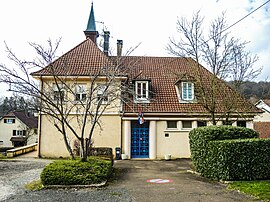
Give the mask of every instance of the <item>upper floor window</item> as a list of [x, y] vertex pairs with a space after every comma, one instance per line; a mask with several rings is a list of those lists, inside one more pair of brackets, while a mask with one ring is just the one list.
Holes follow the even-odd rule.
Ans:
[[7, 118], [9, 119], [4, 119], [4, 123], [11, 124], [15, 123], [15, 119]]
[[86, 89], [86, 85], [82, 84], [78, 84], [80, 85], [76, 85], [75, 100], [78, 101], [85, 101], [86, 99], [87, 94], [86, 91], [87, 93]]
[[109, 88], [105, 85], [98, 85], [97, 88], [97, 103], [101, 102], [101, 104], [107, 104], [109, 100], [107, 92], [107, 90], [105, 89]]
[[65, 97], [65, 91], [61, 84], [55, 85], [57, 84], [54, 84], [53, 89], [53, 100], [56, 101], [64, 101]]
[[148, 101], [149, 99], [149, 81], [136, 81], [135, 84], [135, 100], [138, 101]]
[[181, 99], [184, 100], [189, 101], [194, 100], [194, 84], [191, 82], [182, 82], [181, 85]]

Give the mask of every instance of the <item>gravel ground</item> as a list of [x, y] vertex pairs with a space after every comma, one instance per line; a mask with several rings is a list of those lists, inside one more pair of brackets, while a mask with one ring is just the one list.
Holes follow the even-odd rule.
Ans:
[[10, 161], [0, 161], [0, 201], [3, 201], [13, 196], [19, 195], [25, 193], [25, 184], [26, 184], [32, 181], [40, 179], [39, 178], [39, 176], [44, 166], [50, 162], [51, 161], [39, 161], [41, 160], [33, 161], [19, 161], [21, 160], [12, 161], [8, 160]]
[[97, 188], [73, 189], [46, 189], [39, 191], [29, 191], [24, 188], [26, 184], [35, 180], [38, 180], [41, 172], [45, 165], [51, 161], [43, 160], [39, 160], [37, 159], [35, 160], [0, 161], [0, 201], [12, 202], [49, 201], [47, 202], [56, 201], [88, 201], [103, 202], [101, 201], [116, 202], [121, 201], [125, 202], [132, 201], [129, 194], [128, 195], [128, 190], [122, 189], [118, 189], [117, 187], [111, 188], [107, 187], [96, 189]]

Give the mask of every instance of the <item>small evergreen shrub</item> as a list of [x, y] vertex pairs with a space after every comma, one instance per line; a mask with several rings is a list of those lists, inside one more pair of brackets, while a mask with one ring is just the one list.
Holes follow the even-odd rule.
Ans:
[[108, 160], [97, 158], [89, 157], [86, 162], [82, 162], [80, 159], [76, 160], [57, 160], [50, 164], [45, 167], [42, 172], [40, 177], [43, 185], [87, 185], [100, 183], [107, 180], [112, 170], [112, 164], [110, 160]]

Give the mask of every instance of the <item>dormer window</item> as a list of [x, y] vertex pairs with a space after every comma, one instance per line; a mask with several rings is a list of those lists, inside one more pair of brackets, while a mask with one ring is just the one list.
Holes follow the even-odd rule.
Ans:
[[191, 101], [194, 100], [194, 84], [191, 82], [181, 82], [181, 100], [187, 101]]
[[177, 93], [178, 98], [180, 103], [192, 103], [196, 102], [196, 100], [194, 92], [194, 85], [193, 81], [188, 80], [180, 81], [182, 80], [175, 82], [175, 86]]
[[135, 81], [135, 101], [140, 102], [149, 102], [149, 81]]

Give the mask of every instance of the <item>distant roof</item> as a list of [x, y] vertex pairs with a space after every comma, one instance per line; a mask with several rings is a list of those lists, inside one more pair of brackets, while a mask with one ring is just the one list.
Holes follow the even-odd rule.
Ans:
[[30, 128], [37, 128], [38, 126], [38, 118], [35, 117], [31, 114], [26, 113], [28, 112], [20, 111], [16, 111], [14, 112], [10, 112], [1, 118], [15, 117], [17, 118]]
[[263, 138], [270, 138], [270, 122], [254, 122], [254, 131], [255, 129], [258, 133], [259, 131], [260, 136], [258, 137]]
[[264, 111], [270, 113], [270, 99], [263, 99], [265, 100], [260, 100], [256, 103], [255, 104], [256, 107], [263, 110]]

